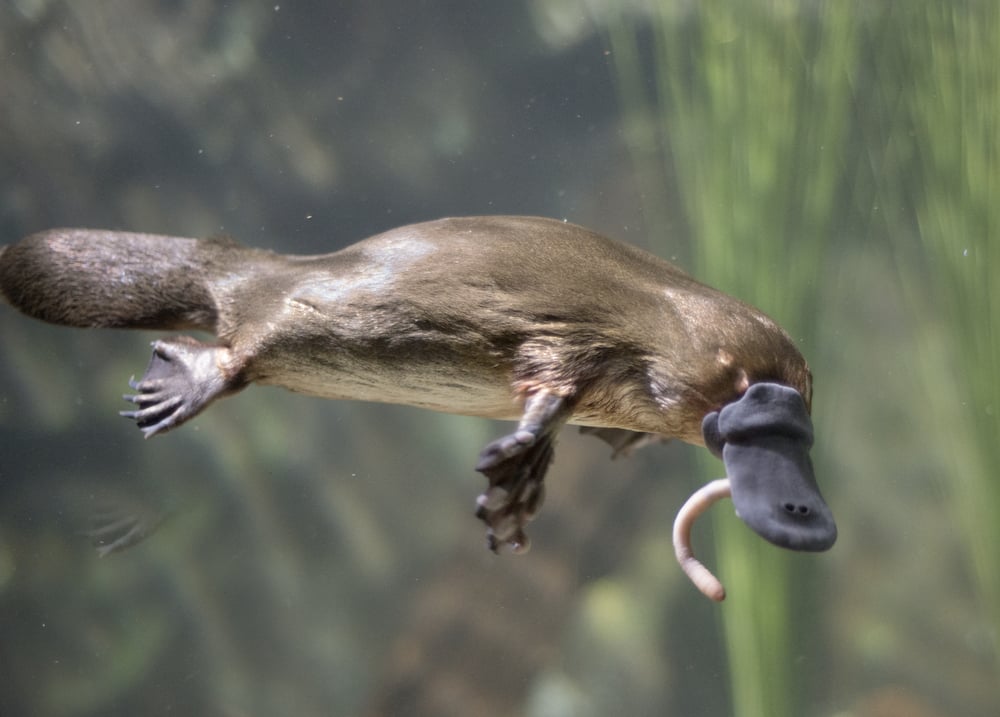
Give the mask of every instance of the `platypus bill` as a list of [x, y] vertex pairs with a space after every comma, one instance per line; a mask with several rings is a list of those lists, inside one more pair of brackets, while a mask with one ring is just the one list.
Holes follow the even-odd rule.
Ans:
[[516, 430], [483, 448], [476, 467], [490, 482], [476, 503], [491, 548], [528, 549], [525, 527], [541, 505], [556, 433], [565, 423], [579, 424], [625, 453], [645, 443], [673, 438], [707, 446], [725, 462], [728, 481], [693, 497], [679, 514], [675, 532], [679, 560], [706, 595], [721, 600], [722, 588], [693, 557], [688, 542], [691, 521], [711, 502], [731, 492], [739, 517], [769, 542], [796, 550], [826, 550], [837, 538], [833, 518], [817, 487], [809, 458], [811, 378], [806, 362], [785, 332], [757, 309], [698, 282], [668, 262], [575, 225], [550, 219], [500, 216], [443, 219], [394, 229], [323, 256], [292, 256], [243, 247], [231, 240], [202, 240], [89, 229], [52, 229], [0, 249], [0, 293], [8, 303], [34, 318], [70, 326], [209, 331], [218, 337], [215, 344], [179, 335], [155, 341], [149, 366], [125, 398], [137, 407], [125, 412], [148, 437], [180, 426], [216, 400], [256, 382], [323, 397], [399, 403], [453, 413], [519, 421]]

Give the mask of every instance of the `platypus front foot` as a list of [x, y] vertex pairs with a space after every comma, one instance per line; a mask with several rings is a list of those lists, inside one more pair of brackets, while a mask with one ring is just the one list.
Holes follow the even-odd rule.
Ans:
[[525, 525], [534, 518], [544, 499], [544, 477], [553, 456], [555, 435], [572, 412], [566, 399], [547, 392], [534, 393], [526, 402], [524, 414], [516, 431], [487, 445], [481, 453], [476, 468], [489, 479], [488, 489], [478, 497], [476, 515], [487, 524], [487, 546], [496, 553], [500, 545], [508, 544], [517, 554], [529, 550], [530, 542], [524, 530]]
[[230, 352], [226, 347], [204, 344], [188, 337], [178, 337], [153, 342], [153, 353], [144, 375], [139, 381], [131, 380], [129, 385], [138, 392], [133, 395], [124, 395], [123, 399], [139, 406], [137, 410], [119, 412], [123, 416], [134, 419], [146, 437], [173, 429], [198, 414], [215, 399], [242, 388], [242, 382], [226, 374], [221, 367], [227, 362]]

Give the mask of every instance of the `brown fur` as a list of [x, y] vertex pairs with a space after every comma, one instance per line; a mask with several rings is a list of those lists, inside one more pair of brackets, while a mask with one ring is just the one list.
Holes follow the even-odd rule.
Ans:
[[566, 222], [529, 217], [472, 217], [441, 220], [397, 228], [324, 256], [287, 256], [245, 248], [227, 240], [197, 240], [95, 230], [59, 229], [33, 235], [0, 252], [0, 292], [9, 304], [38, 319], [75, 326], [206, 330], [216, 334], [225, 348], [225, 375], [321, 396], [401, 403], [461, 414], [510, 419], [519, 417], [526, 396], [541, 389], [574, 400], [571, 422], [664, 435], [701, 444], [701, 417], [738, 398], [750, 383], [769, 380], [796, 388], [809, 403], [812, 388], [808, 367], [789, 336], [758, 310], [700, 283], [666, 261]]

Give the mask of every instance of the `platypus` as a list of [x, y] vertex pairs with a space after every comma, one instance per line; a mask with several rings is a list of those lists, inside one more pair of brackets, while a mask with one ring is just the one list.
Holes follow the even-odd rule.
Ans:
[[762, 311], [697, 281], [664, 259], [567, 222], [536, 217], [486, 216], [444, 219], [395, 228], [329, 254], [301, 257], [245, 247], [228, 238], [196, 239], [88, 229], [48, 229], [0, 249], [0, 292], [7, 303], [38, 319], [69, 326], [207, 331], [218, 338], [210, 344], [184, 335], [156, 340], [144, 376], [131, 382], [133, 410], [123, 411], [148, 437], [177, 428], [218, 399], [258, 382], [327, 398], [398, 403], [457, 414], [519, 421], [515, 430], [484, 447], [475, 468], [490, 481], [475, 510], [486, 525], [489, 548], [528, 549], [525, 527], [540, 507], [557, 431], [568, 422], [609, 442], [618, 455], [649, 442], [674, 438], [707, 447], [724, 460], [728, 480], [693, 496], [679, 515], [674, 531], [679, 560], [706, 595], [721, 600], [723, 587], [693, 558], [688, 541], [691, 522], [707, 504], [731, 492], [738, 516], [762, 537], [784, 548], [813, 551], [829, 549], [837, 537], [834, 520], [818, 489], [810, 462], [812, 377], [792, 339]]

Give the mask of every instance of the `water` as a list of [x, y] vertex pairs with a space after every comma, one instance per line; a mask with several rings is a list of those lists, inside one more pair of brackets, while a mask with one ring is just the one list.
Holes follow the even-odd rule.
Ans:
[[[528, 555], [492, 557], [472, 512], [485, 481], [472, 470], [479, 449], [510, 426], [393, 407], [321, 401], [256, 387], [220, 403], [180, 431], [148, 441], [117, 413], [130, 376], [141, 374], [153, 335], [61, 329], [0, 312], [0, 715], [599, 715], [979, 715], [999, 712], [997, 638], [1000, 607], [997, 514], [997, 272], [997, 11], [991, 4], [737, 3], [631, 5], [567, 2], [209, 4], [106, 1], [84, 5], [18, 0], [1, 8], [0, 222], [4, 242], [54, 226], [104, 227], [190, 236], [229, 233], [246, 244], [292, 252], [325, 252], [393, 226], [446, 215], [535, 214], [569, 219], [676, 260], [701, 278], [763, 307], [799, 339], [815, 373], [816, 473], [841, 530], [832, 552], [797, 556], [766, 546], [719, 504], [695, 532], [699, 554], [730, 589], [725, 604], [711, 605], [686, 582], [672, 558], [669, 523], [686, 496], [723, 467], [691, 446], [652, 446], [613, 464], [604, 445], [565, 430]], [[100, 559], [84, 535], [90, 514], [112, 500], [167, 515], [155, 534], [135, 548]]]

